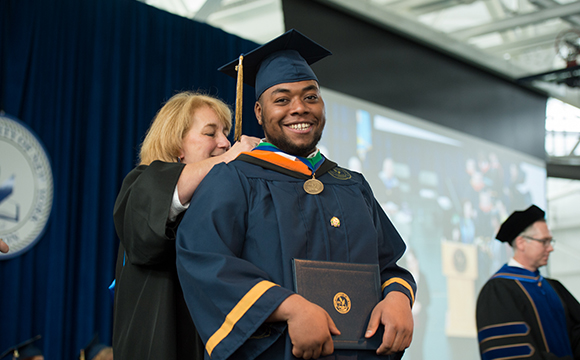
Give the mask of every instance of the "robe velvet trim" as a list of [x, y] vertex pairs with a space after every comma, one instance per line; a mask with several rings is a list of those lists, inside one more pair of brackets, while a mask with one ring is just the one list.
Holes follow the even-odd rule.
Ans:
[[[535, 316], [539, 326], [540, 333], [547, 351], [550, 352], [550, 343], [546, 337], [545, 327], [549, 328], [551, 324], [543, 325], [542, 322], [542, 318], [536, 304], [539, 300], [537, 293], [530, 291], [537, 287], [542, 287], [544, 282], [542, 277], [539, 273], [539, 271], [533, 272], [516, 267], [504, 266], [492, 278], [502, 278], [515, 280], [522, 291], [527, 297], [534, 311]], [[559, 298], [555, 292], [547, 282], [543, 286], [548, 288], [542, 290], [543, 295], [548, 290], [548, 296], [551, 296], [553, 303], [558, 305], [562, 312], [564, 310]], [[531, 285], [532, 287], [527, 287], [523, 285], [527, 283]]]
[[546, 349], [549, 353], [550, 347], [548, 341], [547, 341], [545, 332], [544, 327], [542, 324], [542, 320], [538, 311], [538, 309], [535, 302], [530, 293], [522, 284], [522, 283], [516, 280], [516, 282], [528, 298], [534, 310], [534, 313], [536, 318], [539, 325], [540, 332], [545, 345]]
[[479, 330], [478, 336], [479, 342], [483, 342], [488, 341], [499, 338], [515, 336], [527, 335], [530, 330], [529, 326], [524, 322], [513, 322], [507, 323], [494, 325], [483, 328]]
[[499, 272], [492, 276], [492, 278], [501, 278], [531, 282], [535, 282], [541, 285], [541, 281], [542, 277], [538, 274], [533, 276], [521, 274], [517, 274], [504, 272]]
[[479, 331], [478, 336], [482, 359], [504, 359], [516, 357], [531, 357], [535, 352], [540, 356], [550, 353], [559, 358], [573, 355], [570, 343], [567, 324], [567, 315], [561, 298], [547, 279], [543, 278], [538, 271], [534, 272], [521, 268], [504, 265], [486, 284], [479, 295], [477, 315]]
[[513, 359], [523, 357], [528, 357], [534, 354], [535, 350], [531, 345], [526, 343], [520, 344], [514, 344], [505, 346], [501, 346], [489, 349], [485, 351], [482, 355], [483, 360], [502, 360]]

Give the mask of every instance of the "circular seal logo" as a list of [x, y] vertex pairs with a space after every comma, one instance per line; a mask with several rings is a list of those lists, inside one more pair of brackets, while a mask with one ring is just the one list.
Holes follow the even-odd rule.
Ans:
[[342, 292], [338, 292], [334, 297], [333, 301], [335, 310], [341, 314], [345, 314], [349, 312], [351, 308], [351, 301], [347, 294], [346, 294]]
[[350, 173], [346, 170], [338, 167], [334, 167], [336, 168], [331, 169], [328, 173], [335, 178], [339, 180], [347, 180], [351, 178], [352, 177]]
[[38, 240], [44, 232], [52, 208], [53, 192], [53, 182], [51, 166], [46, 151], [34, 133], [25, 125], [18, 120], [0, 113], [0, 238], [11, 248], [7, 254], [0, 253], [0, 261], [20, 255], [31, 248]]

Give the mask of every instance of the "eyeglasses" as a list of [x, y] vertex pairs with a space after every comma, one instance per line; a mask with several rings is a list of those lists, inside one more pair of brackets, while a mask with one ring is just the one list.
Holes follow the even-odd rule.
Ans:
[[522, 235], [522, 237], [527, 239], [537, 241], [541, 243], [544, 247], [548, 247], [550, 245], [554, 246], [555, 242], [555, 239], [551, 238], [552, 239], [539, 239], [524, 235]]

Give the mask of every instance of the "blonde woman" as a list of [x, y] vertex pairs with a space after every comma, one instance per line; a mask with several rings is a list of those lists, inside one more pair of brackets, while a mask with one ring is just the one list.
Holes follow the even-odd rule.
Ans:
[[175, 261], [175, 237], [176, 229], [197, 186], [215, 164], [234, 160], [241, 152], [249, 151], [259, 143], [258, 138], [244, 136], [232, 146], [227, 138], [231, 125], [231, 112], [227, 105], [213, 97], [198, 93], [184, 92], [172, 97], [160, 110], [154, 119], [142, 144], [140, 154], [140, 164], [126, 176], [114, 207], [114, 222], [120, 241], [116, 271], [113, 342], [115, 360], [137, 359], [144, 360], [203, 359], [203, 346], [196, 331], [183, 297], [177, 276]]

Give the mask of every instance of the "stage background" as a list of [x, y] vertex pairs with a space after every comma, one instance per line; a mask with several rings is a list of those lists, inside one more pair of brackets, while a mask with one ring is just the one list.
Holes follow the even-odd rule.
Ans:
[[[1, 28], [0, 104], [5, 112], [27, 124], [45, 145], [51, 159], [55, 186], [53, 211], [46, 232], [37, 245], [22, 256], [0, 262], [0, 350], [38, 334], [47, 359], [74, 359], [96, 331], [104, 342], [111, 343], [112, 303], [107, 288], [113, 278], [118, 241], [112, 222], [112, 207], [123, 178], [135, 166], [137, 149], [157, 109], [176, 91], [203, 89], [233, 105], [235, 80], [213, 70], [256, 45], [211, 27], [157, 10], [133, 0], [54, 0], [4, 0], [0, 2]], [[468, 359], [477, 351], [473, 335], [447, 337], [448, 279], [443, 272], [443, 244], [461, 245], [481, 256], [474, 290], [507, 254], [492, 246], [493, 227], [514, 207], [545, 200], [545, 175], [543, 159], [545, 98], [455, 59], [311, 1], [284, 1], [286, 28], [295, 27], [333, 51], [334, 55], [313, 66], [322, 83], [328, 114], [328, 126], [321, 143], [324, 152], [340, 164], [365, 173], [381, 203], [411, 248], [402, 265], [414, 266], [408, 254], [413, 254], [422, 274], [418, 299], [424, 301], [423, 315], [412, 350], [422, 348], [435, 359]], [[244, 133], [262, 135], [253, 118], [253, 90], [245, 87]], [[501, 191], [490, 189], [492, 156], [498, 156], [503, 175], [492, 175]], [[404, 359], [420, 359], [410, 349]], [[522, 196], [516, 201], [512, 196], [517, 190]]]

